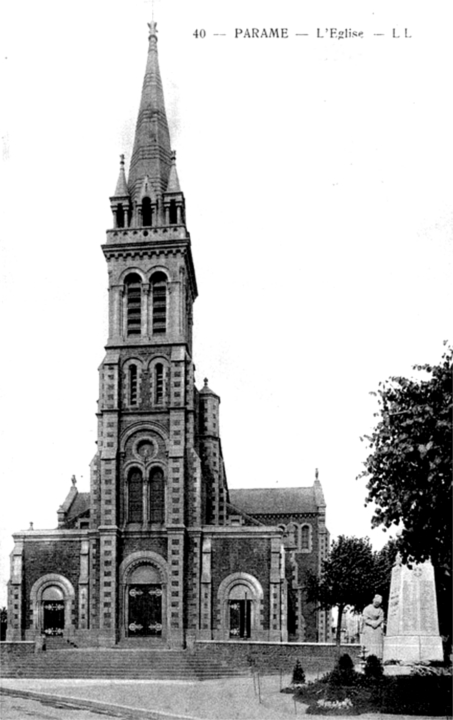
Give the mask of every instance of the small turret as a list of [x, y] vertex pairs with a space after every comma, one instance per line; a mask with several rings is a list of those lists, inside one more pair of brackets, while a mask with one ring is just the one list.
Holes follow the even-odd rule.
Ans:
[[120, 154], [120, 169], [116, 188], [114, 194], [110, 199], [111, 208], [113, 213], [114, 225], [115, 228], [121, 228], [128, 227], [131, 206], [131, 202], [126, 180], [125, 169], [124, 154]]
[[204, 386], [200, 392], [200, 430], [202, 435], [219, 436], [219, 413], [220, 397], [213, 392], [208, 386], [208, 381], [206, 377], [204, 380]]
[[315, 494], [316, 501], [318, 508], [323, 510], [325, 513], [326, 504], [322, 487], [319, 477], [319, 471], [316, 467], [315, 474], [315, 480], [313, 486]]
[[181, 191], [176, 166], [176, 151], [172, 151], [171, 156], [171, 164], [168, 184], [166, 192], [164, 194], [164, 203], [165, 225], [178, 225], [185, 224], [185, 202], [183, 193]]

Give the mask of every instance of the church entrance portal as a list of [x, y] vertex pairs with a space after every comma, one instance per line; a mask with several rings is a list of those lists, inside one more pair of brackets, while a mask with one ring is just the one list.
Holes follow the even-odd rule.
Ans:
[[130, 572], [126, 572], [124, 618], [124, 636], [130, 639], [145, 640], [152, 643], [156, 640], [158, 645], [167, 640], [167, 613], [166, 584], [161, 569], [145, 560], [142, 564], [133, 565]]
[[128, 637], [162, 637], [162, 586], [159, 584], [134, 584], [129, 586], [128, 592], [129, 596], [128, 631]]
[[43, 624], [42, 631], [48, 636], [62, 636], [64, 631], [65, 621], [65, 610], [64, 597], [61, 589], [55, 586], [50, 586], [43, 591], [42, 600], [42, 616]]
[[251, 637], [252, 617], [253, 610], [250, 590], [246, 585], [240, 584], [236, 584], [231, 590], [229, 594], [229, 637], [232, 639], [248, 639]]
[[251, 622], [251, 600], [243, 599], [238, 600], [229, 600], [230, 620], [230, 638], [245, 639], [250, 638]]

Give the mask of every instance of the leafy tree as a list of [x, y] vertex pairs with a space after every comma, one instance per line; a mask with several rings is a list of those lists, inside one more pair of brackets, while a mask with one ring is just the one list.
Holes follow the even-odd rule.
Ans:
[[381, 595], [383, 599], [382, 608], [386, 617], [388, 614], [388, 603], [390, 591], [391, 573], [393, 567], [395, 563], [396, 555], [398, 551], [398, 540], [391, 538], [381, 550], [374, 553], [374, 569], [373, 573], [374, 579], [374, 592]]
[[336, 639], [337, 646], [341, 641], [341, 623], [344, 610], [348, 608], [360, 613], [364, 606], [370, 602], [375, 593], [374, 568], [374, 557], [369, 538], [346, 537], [341, 535], [332, 545], [329, 557], [323, 561], [320, 577], [310, 569], [306, 571], [304, 581], [305, 594], [308, 602], [316, 602], [321, 609], [329, 609], [336, 606], [338, 610], [338, 619]]
[[398, 544], [404, 560], [422, 562], [430, 557], [435, 568], [438, 591], [443, 597], [439, 603], [448, 605], [447, 595], [451, 595], [452, 527], [452, 372], [453, 348], [447, 346], [438, 365], [415, 365], [414, 370], [418, 373], [416, 378], [394, 377], [380, 384], [377, 394], [379, 405], [378, 422], [371, 436], [365, 437], [369, 444], [370, 453], [365, 463], [365, 469], [359, 477], [367, 478], [367, 503], [374, 502], [376, 507], [372, 520], [373, 527], [384, 525], [385, 529], [395, 525], [401, 532]]

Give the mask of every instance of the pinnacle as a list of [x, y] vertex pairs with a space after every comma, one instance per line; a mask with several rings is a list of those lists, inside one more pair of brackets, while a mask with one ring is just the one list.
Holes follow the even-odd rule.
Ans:
[[171, 164], [169, 177], [167, 189], [167, 193], [177, 193], [181, 192], [176, 166], [176, 151], [172, 151], [171, 156]]
[[114, 195], [114, 197], [128, 197], [129, 193], [127, 185], [125, 173], [125, 169], [124, 154], [120, 154], [120, 169], [117, 183]]

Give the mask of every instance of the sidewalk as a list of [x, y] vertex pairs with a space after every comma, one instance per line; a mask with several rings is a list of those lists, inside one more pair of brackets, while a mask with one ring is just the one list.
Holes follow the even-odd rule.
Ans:
[[[110, 711], [121, 717], [151, 718], [157, 720], [286, 720], [304, 714], [304, 706], [298, 702], [295, 707], [292, 695], [280, 693], [280, 677], [274, 675], [260, 677], [260, 694], [252, 677], [196, 682], [179, 681], [107, 680], [68, 680], [2, 679], [0, 687], [6, 691], [17, 692], [25, 696], [64, 699], [76, 706], [93, 710]], [[364, 720], [394, 720], [405, 716], [365, 714], [360, 716]], [[283, 684], [288, 684], [290, 677], [284, 677]], [[411, 716], [409, 720], [417, 720], [416, 716]], [[358, 720], [356, 715], [348, 720]]]

